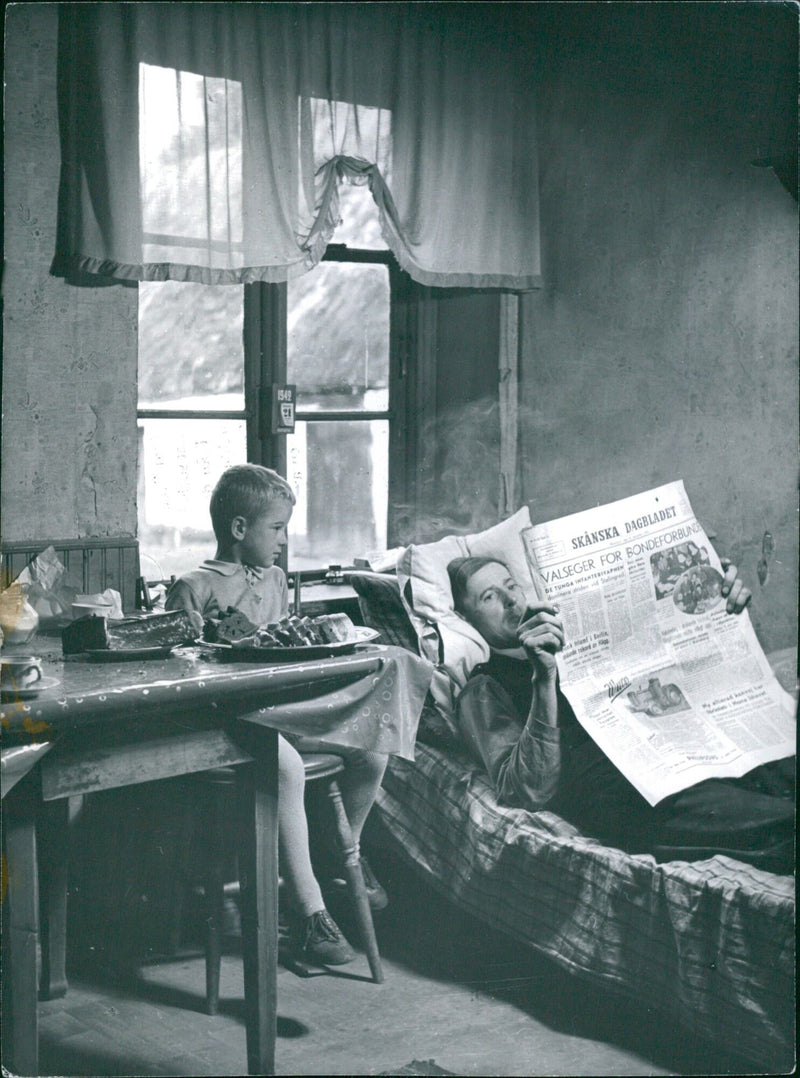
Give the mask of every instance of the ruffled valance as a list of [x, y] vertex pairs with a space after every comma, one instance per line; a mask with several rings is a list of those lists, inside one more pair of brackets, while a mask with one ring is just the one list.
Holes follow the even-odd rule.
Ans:
[[54, 275], [106, 281], [168, 280], [226, 283], [286, 280], [311, 269], [320, 260], [339, 220], [338, 193], [342, 183], [367, 184], [377, 205], [385, 241], [405, 270], [422, 285], [528, 289], [540, 285], [538, 189], [535, 119], [528, 57], [513, 4], [92, 3], [61, 6], [59, 80], [62, 165]]

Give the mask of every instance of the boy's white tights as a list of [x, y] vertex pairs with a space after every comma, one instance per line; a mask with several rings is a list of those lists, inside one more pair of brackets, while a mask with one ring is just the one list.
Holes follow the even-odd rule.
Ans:
[[[279, 852], [281, 873], [292, 894], [294, 904], [300, 916], [307, 916], [324, 908], [324, 900], [312, 868], [309, 849], [308, 828], [304, 802], [305, 773], [301, 755], [283, 736], [278, 735], [279, 792], [278, 796]], [[362, 829], [381, 783], [387, 762], [386, 755], [355, 749], [334, 748], [318, 742], [304, 741], [302, 747], [309, 752], [334, 752], [344, 758], [346, 767], [339, 779], [343, 802], [356, 844], [360, 841]]]

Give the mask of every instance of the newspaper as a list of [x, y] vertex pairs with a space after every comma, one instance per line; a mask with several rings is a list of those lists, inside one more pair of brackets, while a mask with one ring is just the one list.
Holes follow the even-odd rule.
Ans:
[[588, 734], [651, 805], [706, 778], [739, 777], [760, 764], [795, 753], [795, 708], [793, 699], [778, 683], [756, 638], [748, 613], [728, 615], [721, 592], [723, 574], [719, 560], [693, 513], [682, 482], [677, 481], [641, 494], [527, 529], [524, 535], [527, 552], [539, 575], [546, 597], [558, 606], [565, 629], [565, 646], [558, 658], [561, 687]]

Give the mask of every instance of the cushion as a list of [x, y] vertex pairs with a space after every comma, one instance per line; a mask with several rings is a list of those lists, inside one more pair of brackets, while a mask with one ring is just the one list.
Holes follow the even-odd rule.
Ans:
[[417, 636], [420, 654], [434, 663], [437, 669], [431, 689], [437, 704], [446, 719], [453, 721], [455, 697], [466, 682], [474, 666], [489, 659], [489, 647], [478, 632], [455, 611], [447, 568], [450, 561], [456, 557], [480, 556], [498, 559], [506, 564], [528, 599], [532, 600], [545, 591], [538, 581], [538, 573], [527, 553], [526, 536], [532, 529], [529, 510], [526, 505], [508, 519], [480, 533], [458, 536], [448, 536], [434, 543], [409, 546], [398, 560], [397, 573], [401, 597]]

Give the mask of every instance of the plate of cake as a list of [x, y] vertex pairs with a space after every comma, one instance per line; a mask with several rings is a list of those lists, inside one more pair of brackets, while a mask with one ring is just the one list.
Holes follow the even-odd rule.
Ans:
[[354, 625], [348, 615], [341, 613], [309, 617], [288, 616], [276, 622], [257, 627], [235, 608], [230, 608], [215, 618], [207, 618], [204, 624], [202, 643], [233, 659], [242, 661], [281, 662], [303, 661], [345, 654], [353, 651], [357, 645], [372, 642], [380, 636], [376, 630]]
[[176, 646], [196, 643], [197, 628], [186, 611], [172, 611], [116, 620], [93, 614], [76, 619], [62, 630], [62, 647], [64, 655], [84, 654], [97, 661], [116, 661], [163, 658], [168, 656]]

